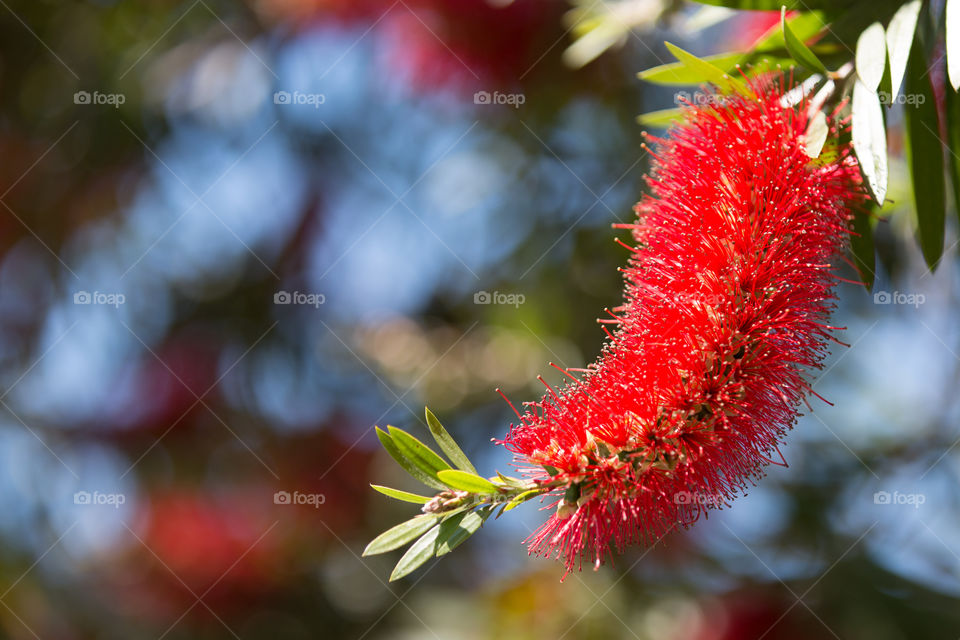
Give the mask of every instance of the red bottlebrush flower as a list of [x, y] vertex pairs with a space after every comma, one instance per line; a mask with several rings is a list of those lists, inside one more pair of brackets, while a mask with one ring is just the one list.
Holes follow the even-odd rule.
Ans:
[[559, 392], [550, 391], [538, 402], [533, 403], [504, 441], [529, 477], [554, 488], [559, 510], [529, 539], [531, 553], [562, 558], [569, 572], [586, 553], [599, 567], [611, 546], [621, 551], [627, 544], [655, 542], [678, 525], [689, 526], [705, 507], [722, 504], [760, 475], [798, 415], [798, 406], [810, 389], [805, 373], [820, 366], [830, 335], [828, 321], [835, 278], [830, 265], [845, 248], [852, 212], [866, 200], [855, 161], [846, 149], [831, 159], [812, 159], [805, 153], [804, 136], [809, 120], [807, 109], [781, 106], [784, 88], [769, 80], [753, 82], [745, 94], [715, 95], [704, 104], [686, 107], [682, 121], [658, 144], [649, 184], [652, 192], [637, 205], [638, 221], [630, 226], [636, 245], [625, 272], [625, 303], [611, 312], [610, 322], [619, 325], [597, 362]]

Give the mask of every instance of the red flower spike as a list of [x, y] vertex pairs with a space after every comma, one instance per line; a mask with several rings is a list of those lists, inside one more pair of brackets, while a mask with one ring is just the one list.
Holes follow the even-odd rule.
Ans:
[[531, 404], [502, 443], [515, 454], [524, 473], [536, 482], [554, 482], [557, 511], [528, 541], [531, 553], [562, 558], [568, 573], [587, 556], [599, 567], [607, 554], [633, 543], [653, 544], [676, 526], [689, 526], [706, 507], [722, 505], [757, 477], [779, 452], [776, 447], [797, 419], [799, 404], [811, 390], [804, 375], [821, 366], [831, 328], [828, 324], [836, 278], [831, 266], [846, 247], [852, 214], [866, 199], [853, 155], [845, 148], [834, 159], [812, 159], [805, 153], [803, 136], [809, 122], [806, 106], [784, 107], [782, 81], [751, 81], [747, 95], [719, 95], [685, 108], [684, 119], [656, 144], [649, 194], [635, 207], [639, 218], [630, 227], [635, 242], [625, 274], [625, 303], [608, 314], [617, 327], [599, 358], [581, 378]]

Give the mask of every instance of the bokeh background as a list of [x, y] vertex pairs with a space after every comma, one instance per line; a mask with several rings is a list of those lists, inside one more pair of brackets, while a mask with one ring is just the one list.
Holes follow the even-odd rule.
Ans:
[[[735, 14], [658, 0], [567, 3], [562, 0], [163, 0], [121, 1], [0, 0], [0, 637], [21, 639], [144, 638], [432, 638], [732, 640], [957, 638], [960, 633], [959, 289], [953, 244], [936, 274], [927, 273], [915, 247], [903, 160], [894, 158], [892, 200], [877, 228], [880, 261], [875, 292], [841, 283], [836, 319], [846, 330], [814, 388], [834, 406], [815, 399], [782, 451], [786, 460], [745, 497], [649, 550], [633, 549], [610, 566], [562, 577], [560, 564], [527, 557], [521, 542], [545, 516], [531, 503], [493, 522], [454, 553], [395, 584], [385, 582], [398, 554], [360, 559], [366, 542], [416, 509], [375, 494], [368, 482], [416, 489], [379, 447], [372, 427], [393, 424], [425, 436], [423, 405], [430, 405], [483, 471], [509, 470], [510, 455], [488, 441], [505, 433], [513, 413], [493, 390], [498, 386], [516, 402], [540, 397], [539, 375], [560, 382], [549, 362], [577, 368], [594, 359], [604, 336], [594, 319], [621, 297], [617, 267], [627, 258], [610, 224], [629, 220], [648, 164], [635, 114], [674, 105], [673, 92], [637, 82], [635, 72], [666, 61], [664, 38], [701, 54], [749, 44], [777, 19], [763, 13]], [[277, 491], [307, 496], [308, 504], [277, 504]]]

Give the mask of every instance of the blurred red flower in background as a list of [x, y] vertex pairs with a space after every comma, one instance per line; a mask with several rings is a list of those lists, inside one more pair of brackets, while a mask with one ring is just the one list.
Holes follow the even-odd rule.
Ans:
[[[199, 598], [221, 616], [282, 592], [302, 575], [304, 558], [311, 563], [339, 542], [330, 532], [347, 539], [364, 523], [369, 488], [367, 481], [371, 452], [351, 446], [333, 435], [323, 432], [284, 440], [281, 449], [257, 452], [263, 459], [283, 461], [282, 479], [278, 485], [245, 483], [225, 491], [203, 486], [160, 489], [145, 495], [131, 529], [137, 538], [129, 545], [129, 553], [118, 558], [109, 571], [116, 596], [131, 611], [158, 619], [176, 618]], [[277, 500], [278, 491], [318, 497], [310, 504], [294, 504]], [[205, 617], [211, 615], [206, 606], [195, 605], [190, 615]]]
[[410, 74], [415, 83], [425, 86], [453, 86], [459, 88], [491, 89], [519, 84], [552, 44], [547, 37], [553, 31], [563, 8], [561, 3], [533, 0], [493, 3], [486, 0], [413, 0], [408, 4], [410, 11], [391, 11], [386, 21], [389, 63]]
[[[722, 43], [722, 49], [727, 50], [741, 51], [750, 50], [759, 39], [765, 36], [773, 29], [779, 28], [781, 17], [780, 11], [742, 11], [729, 18], [735, 27], [726, 30], [726, 34]], [[788, 12], [787, 17], [792, 18], [797, 12]]]
[[771, 640], [804, 640], [814, 637], [830, 637], [831, 631], [793, 600], [753, 590], [745, 590], [725, 595], [719, 600], [705, 603], [706, 619], [701, 631], [689, 640], [742, 640], [760, 638]]
[[519, 84], [554, 45], [559, 18], [566, 9], [563, 3], [547, 0], [261, 0], [255, 4], [261, 14], [271, 19], [304, 25], [333, 20], [379, 27], [375, 33], [384, 43], [383, 63], [390, 72], [408, 76], [415, 85], [425, 88], [448, 87], [467, 91], [490, 90]]

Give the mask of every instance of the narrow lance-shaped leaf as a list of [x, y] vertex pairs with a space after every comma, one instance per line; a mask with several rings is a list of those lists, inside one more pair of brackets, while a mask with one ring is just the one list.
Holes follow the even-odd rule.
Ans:
[[637, 117], [637, 121], [639, 125], [660, 128], [667, 128], [673, 122], [680, 118], [682, 111], [678, 108], [671, 108], [667, 109], [654, 111], [643, 114]]
[[664, 42], [670, 53], [692, 71], [702, 77], [704, 81], [709, 82], [721, 88], [742, 92], [743, 84], [714, 65], [668, 42]]
[[898, 9], [888, 26], [886, 34], [888, 55], [890, 60], [891, 88], [890, 104], [896, 103], [910, 56], [916, 30], [918, 14], [921, 7], [921, 0], [913, 0]]
[[[448, 533], [441, 532], [436, 552], [437, 557], [447, 554], [458, 546], [476, 532], [492, 512], [493, 507], [486, 507], [476, 511], [470, 512], [464, 515]], [[444, 522], [441, 528], [446, 527], [448, 522]]]
[[[812, 38], [826, 26], [823, 13], [818, 11], [803, 11], [788, 19], [787, 23], [793, 33], [801, 40], [805, 42]], [[766, 35], [761, 38], [753, 50], [758, 53], [764, 53], [785, 48], [784, 32], [779, 23], [768, 31]], [[777, 5], [777, 9], [782, 8]]]
[[781, 10], [781, 28], [783, 32], [785, 44], [788, 51], [797, 62], [812, 71], [826, 73], [827, 69], [811, 50], [797, 36], [792, 30], [786, 19], [786, 9], [784, 6]]
[[874, 282], [876, 265], [875, 250], [872, 226], [870, 216], [862, 212], [855, 215], [853, 226], [853, 233], [850, 240], [853, 260], [862, 281], [868, 290], [871, 290]]
[[462, 470], [476, 474], [477, 471], [468, 458], [432, 412], [426, 407], [425, 412], [427, 422], [432, 435], [441, 449], [453, 463], [457, 467]]
[[499, 493], [497, 486], [484, 478], [468, 472], [457, 470], [444, 470], [437, 473], [439, 479], [450, 487], [456, 489], [482, 495], [491, 495]]
[[419, 468], [434, 479], [438, 471], [452, 468], [449, 464], [422, 442], [410, 434], [396, 427], [388, 426], [390, 435], [401, 452]]
[[379, 485], [371, 484], [372, 488], [380, 493], [392, 498], [402, 501], [419, 504], [426, 504], [431, 498], [400, 490], [395, 489], [388, 487]]
[[960, 0], [947, 0], [945, 17], [947, 67], [949, 80], [955, 92], [960, 88]]
[[829, 127], [826, 116], [822, 111], [818, 111], [811, 120], [804, 135], [804, 149], [807, 155], [812, 158], [818, 158], [828, 137], [829, 131]]
[[434, 476], [436, 474], [429, 474], [424, 471], [403, 453], [396, 443], [391, 435], [377, 427], [376, 434], [382, 445], [391, 457], [406, 471], [413, 477], [428, 486], [441, 490], [445, 490], [448, 488]]
[[[820, 83], [824, 77], [818, 74], [814, 74], [799, 84], [785, 92], [781, 99], [781, 105], [785, 108], [790, 108], [795, 107], [807, 98], [810, 94]], [[832, 80], [828, 80], [818, 92], [821, 93], [834, 90], [835, 84]], [[810, 104], [813, 105], [815, 101], [811, 100]], [[822, 104], [824, 100], [818, 100]]]
[[[726, 73], [733, 74], [737, 65], [753, 65], [755, 71], [758, 65], [770, 68], [778, 66], [789, 66], [790, 58], [784, 57], [785, 45], [782, 28], [778, 25], [761, 38], [751, 52], [727, 52], [700, 58]], [[661, 85], [697, 85], [708, 80], [703, 74], [681, 62], [673, 62], [656, 66], [638, 73], [638, 78], [644, 81]], [[825, 25], [821, 12], [806, 12], [795, 15], [786, 22], [799, 39], [805, 41], [817, 34]]]
[[381, 534], [368, 544], [362, 555], [367, 556], [388, 552], [403, 546], [419, 536], [438, 523], [438, 517], [433, 515], [420, 515], [395, 526]]
[[886, 49], [885, 32], [880, 22], [875, 22], [865, 29], [858, 38], [855, 57], [856, 61], [856, 70], [860, 80], [868, 88], [873, 91], [877, 91], [886, 69]]
[[[683, 62], [674, 62], [657, 66], [638, 73], [637, 77], [644, 81], [662, 85], [696, 85], [708, 80], [695, 69], [690, 68]], [[703, 58], [702, 60], [713, 65], [724, 72], [729, 72], [738, 64], [746, 59], [746, 55], [742, 53], [724, 53]]]
[[421, 536], [405, 553], [394, 568], [389, 578], [391, 582], [404, 577], [419, 567], [435, 555], [437, 540], [440, 533], [440, 525], [437, 524]]
[[948, 157], [954, 197], [954, 206], [960, 218], [960, 95], [948, 91], [946, 97], [947, 124], [948, 136]]
[[527, 491], [520, 494], [511, 500], [504, 508], [504, 512], [509, 511], [519, 506], [524, 502], [542, 493], [539, 489], [533, 489], [528, 491]]
[[498, 480], [505, 485], [515, 488], [526, 488], [532, 484], [528, 481], [517, 478], [513, 478], [505, 476], [500, 472], [498, 470], [497, 475]]
[[853, 147], [858, 160], [859, 167], [876, 202], [882, 206], [886, 194], [888, 177], [886, 130], [879, 96], [857, 80], [853, 89], [851, 130]]
[[905, 92], [908, 99], [904, 107], [904, 114], [906, 138], [906, 153], [912, 179], [918, 231], [921, 248], [926, 261], [931, 270], [935, 268], [943, 252], [945, 217], [945, 193], [943, 148], [938, 132], [938, 116], [926, 59], [918, 39], [914, 44], [906, 75]]

